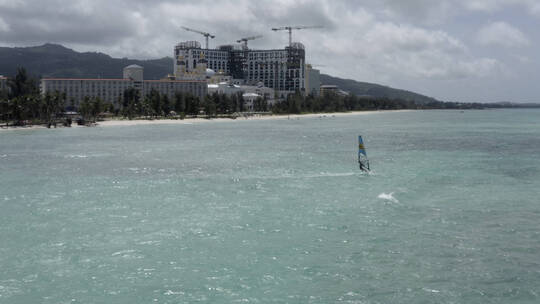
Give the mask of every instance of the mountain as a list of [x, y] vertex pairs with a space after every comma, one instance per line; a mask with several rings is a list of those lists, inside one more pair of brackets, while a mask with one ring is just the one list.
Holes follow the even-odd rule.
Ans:
[[164, 58], [152, 60], [135, 60], [124, 58], [113, 58], [103, 53], [91, 52], [80, 53], [60, 45], [52, 44], [45, 44], [41, 46], [13, 48], [5, 47], [0, 47], [0, 74], [7, 76], [11, 76], [15, 75], [17, 68], [23, 66], [30, 74], [40, 77], [94, 78], [121, 78], [123, 69], [125, 67], [132, 64], [136, 64], [145, 67], [144, 74], [146, 79], [159, 79], [172, 72], [172, 58]]
[[320, 74], [320, 79], [322, 84], [331, 85], [336, 85], [341, 89], [359, 96], [369, 96], [381, 98], [398, 99], [413, 101], [418, 104], [426, 104], [439, 101], [430, 97], [409, 91], [393, 88], [377, 84], [357, 81], [349, 79], [343, 79], [324, 74]]
[[[40, 46], [28, 47], [0, 47], [0, 75], [11, 76], [15, 75], [18, 67], [25, 67], [29, 73], [38, 77], [94, 78], [121, 78], [124, 67], [132, 64], [136, 64], [144, 67], [144, 79], [158, 79], [162, 78], [172, 71], [172, 58], [168, 57], [151, 60], [135, 60], [124, 58], [113, 58], [106, 54], [95, 52], [85, 52], [81, 53], [57, 44], [45, 44]], [[409, 91], [396, 89], [381, 85], [334, 77], [322, 73], [320, 78], [322, 84], [335, 85], [358, 96], [369, 96], [413, 101], [420, 104], [424, 104], [436, 101], [435, 99]]]

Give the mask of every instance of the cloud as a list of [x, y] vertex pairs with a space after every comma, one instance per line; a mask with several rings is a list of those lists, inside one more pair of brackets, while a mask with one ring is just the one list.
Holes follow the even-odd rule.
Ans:
[[536, 2], [533, 4], [531, 4], [530, 8], [530, 12], [535, 15], [539, 17], [540, 17], [540, 2]]
[[507, 7], [511, 7], [512, 6], [524, 8], [526, 12], [531, 14], [540, 16], [540, 3], [536, 0], [463, 0], [461, 5], [468, 10], [490, 13], [502, 10]]
[[7, 24], [1, 17], [0, 19], [0, 32], [8, 32], [10, 31], [10, 27], [9, 24]]
[[454, 17], [466, 15], [471, 12], [487, 14], [492, 14], [513, 7], [523, 10], [527, 13], [533, 15], [540, 16], [540, 1], [536, 0], [439, 0], [435, 1], [431, 0], [366, 0], [362, 1], [352, 0], [347, 0], [351, 3], [358, 3], [375, 11], [380, 15], [390, 19], [411, 22], [417, 24], [423, 24], [432, 26], [444, 24]]
[[[392, 83], [394, 78], [412, 77], [418, 79], [458, 79], [484, 77], [502, 65], [496, 59], [483, 57], [477, 58], [471, 54], [467, 46], [460, 40], [441, 30], [430, 30], [410, 25], [402, 25], [391, 22], [380, 22], [366, 11], [360, 11], [350, 15], [345, 14], [339, 16], [342, 22], [351, 26], [340, 29], [338, 33], [311, 33], [314, 39], [306, 39], [306, 45], [312, 61], [316, 63], [323, 63], [328, 66], [325, 70], [335, 75], [347, 76], [354, 75], [361, 79], [369, 79]], [[363, 18], [354, 18], [361, 15]]]
[[467, 9], [473, 11], [492, 12], [500, 9], [504, 6], [512, 4], [517, 1], [509, 0], [511, 1], [505, 0], [470, 0], [468, 1], [464, 1], [462, 5]]
[[68, 2], [57, 0], [50, 1], [15, 1], [11, 3], [7, 1], [0, 2], [0, 15], [10, 26], [11, 30], [1, 37], [4, 42], [18, 43], [55, 42], [63, 43], [67, 42], [74, 43], [82, 43], [102, 45], [109, 44], [130, 35], [134, 34], [136, 27], [135, 19], [130, 14], [131, 10], [127, 7], [119, 6], [112, 8], [105, 1], [72, 1]]
[[327, 70], [338, 75], [391, 81], [397, 77], [450, 79], [472, 77], [480, 77], [497, 66], [497, 60], [472, 56], [464, 43], [442, 29], [433, 29], [387, 20], [389, 16], [411, 15], [417, 19], [438, 18], [449, 9], [449, 1], [411, 0], [405, 4], [400, 0], [368, 1], [361, 3], [354, 1], [304, 0], [253, 1], [245, 0], [198, 1], [190, 0], [178, 2], [165, 0], [149, 2], [141, 0], [122, 0], [112, 3], [104, 0], [85, 1], [75, 0], [68, 3], [59, 0], [41, 1], [0, 1], [0, 18], [8, 18], [11, 29], [4, 37], [5, 41], [22, 44], [41, 42], [52, 42], [63, 43], [80, 50], [98, 50], [120, 57], [146, 58], [171, 56], [173, 47], [177, 42], [185, 40], [204, 40], [200, 35], [182, 30], [181, 25], [210, 32], [216, 35], [210, 46], [232, 43], [239, 38], [263, 33], [264, 38], [249, 42], [254, 48], [280, 48], [287, 44], [287, 32], [270, 32], [271, 27], [290, 25], [323, 25], [324, 29], [293, 31], [293, 40], [303, 42], [307, 49], [307, 59], [313, 63], [330, 66]]
[[366, 41], [371, 55], [369, 59], [393, 74], [406, 75], [417, 78], [456, 79], [474, 77], [482, 77], [497, 67], [497, 60], [485, 58], [474, 58], [468, 54], [468, 50], [462, 42], [442, 31], [432, 31], [411, 27], [404, 27], [386, 23], [377, 25], [366, 35]]
[[431, 1], [433, 0], [409, 0], [405, 1], [401, 0], [379, 0], [377, 1], [370, 1], [370, 6], [375, 9], [381, 12], [382, 15], [389, 19], [396, 20], [403, 20], [418, 24], [439, 25], [444, 23], [456, 14], [454, 2], [446, 0]]
[[530, 44], [530, 40], [518, 29], [504, 22], [493, 22], [483, 27], [478, 31], [477, 36], [478, 41], [481, 45], [488, 46], [499, 46], [511, 48], [518, 47], [528, 46]]

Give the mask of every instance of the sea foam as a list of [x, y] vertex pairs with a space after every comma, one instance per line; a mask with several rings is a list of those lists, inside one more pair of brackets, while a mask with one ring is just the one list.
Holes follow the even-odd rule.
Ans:
[[384, 193], [379, 194], [378, 197], [380, 199], [381, 199], [395, 203], [399, 203], [399, 202], [393, 195], [394, 192], [388, 193], [388, 194], [383, 192]]

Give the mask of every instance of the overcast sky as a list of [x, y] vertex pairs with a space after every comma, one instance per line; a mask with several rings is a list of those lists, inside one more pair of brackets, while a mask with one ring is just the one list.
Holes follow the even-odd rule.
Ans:
[[289, 25], [323, 25], [324, 29], [307, 29], [293, 32], [293, 41], [301, 41], [306, 47], [307, 61], [319, 66], [320, 72], [340, 77], [381, 84], [414, 91], [443, 100], [472, 101], [501, 101], [506, 100], [520, 102], [539, 101], [540, 83], [540, 0], [279, 0], [275, 1], [237, 0], [186, 0], [182, 1], [162, 0], [0, 0], [0, 46], [24, 46], [37, 45], [47, 42], [62, 44], [78, 51], [100, 51], [115, 57], [149, 59], [171, 56], [176, 43], [187, 40], [205, 41], [200, 35], [182, 30], [181, 25], [210, 32], [217, 37], [210, 42], [211, 47], [231, 43], [240, 38], [260, 34], [265, 37], [249, 42], [252, 49], [283, 48], [288, 42], [287, 32], [273, 32], [270, 28]]

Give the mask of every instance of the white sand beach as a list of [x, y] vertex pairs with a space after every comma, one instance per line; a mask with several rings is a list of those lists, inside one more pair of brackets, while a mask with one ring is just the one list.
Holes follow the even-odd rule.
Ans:
[[[278, 115], [255, 115], [243, 117], [238, 117], [237, 119], [223, 118], [214, 118], [210, 119], [200, 118], [188, 118], [183, 120], [177, 119], [158, 119], [154, 120], [138, 119], [131, 120], [125, 119], [115, 119], [100, 121], [92, 126], [103, 127], [124, 126], [147, 125], [181, 124], [193, 124], [213, 122], [236, 122], [250, 120], [281, 120], [311, 118], [327, 118], [348, 116], [365, 115], [399, 112], [415, 111], [413, 110], [386, 110], [384, 111], [360, 111], [348, 112], [328, 113], [306, 114]], [[0, 131], [24, 130], [47, 129], [44, 125], [22, 126], [11, 126], [6, 128], [5, 125], [0, 127]], [[73, 124], [72, 127], [86, 127]], [[58, 126], [58, 128], [63, 128], [63, 126]]]
[[213, 118], [209, 119], [201, 118], [189, 118], [182, 120], [169, 119], [147, 120], [139, 120], [141, 119], [131, 120], [117, 119], [101, 121], [97, 123], [97, 126], [101, 126], [105, 127], [112, 126], [122, 126], [145, 125], [177, 124], [190, 124], [214, 122], [234, 122], [250, 120], [284, 120], [291, 119], [314, 118], [326, 118], [361, 115], [367, 115], [381, 113], [402, 112], [413, 111], [415, 110], [387, 110], [385, 111], [362, 111], [348, 112], [328, 113], [306, 114], [276, 115], [256, 115], [244, 117], [238, 117], [237, 119], [223, 118]]

